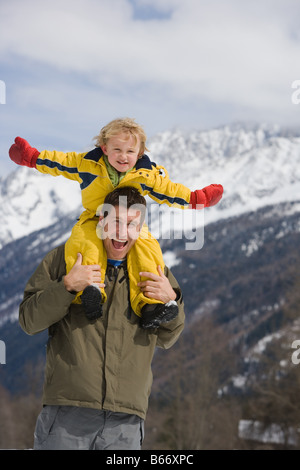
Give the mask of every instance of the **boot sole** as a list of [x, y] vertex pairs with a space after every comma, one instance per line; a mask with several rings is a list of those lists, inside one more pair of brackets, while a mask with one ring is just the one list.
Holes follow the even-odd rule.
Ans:
[[[163, 308], [154, 318], [148, 320], [143, 318], [143, 313], [140, 322], [140, 326], [145, 329], [155, 328], [159, 327], [162, 323], [167, 323], [175, 318], [178, 314], [178, 307], [176, 304], [169, 306], [164, 310]], [[154, 313], [153, 311], [152, 316]]]
[[94, 320], [102, 316], [102, 304], [101, 306], [102, 299], [102, 295], [100, 290], [94, 286], [87, 286], [84, 290], [81, 296], [81, 301], [86, 315], [89, 320]]

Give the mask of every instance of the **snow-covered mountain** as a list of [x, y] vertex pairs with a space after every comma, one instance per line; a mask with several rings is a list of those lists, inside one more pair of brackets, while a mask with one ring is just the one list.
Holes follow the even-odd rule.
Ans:
[[36, 170], [25, 167], [16, 167], [16, 170], [10, 174], [5, 178], [0, 178], [0, 216], [2, 222], [0, 228], [0, 248], [12, 241], [27, 235], [35, 231], [46, 227], [61, 219], [65, 215], [78, 209], [78, 215], [82, 212], [81, 203], [80, 189], [77, 183], [61, 177], [54, 177], [47, 175], [43, 175]]
[[277, 126], [236, 124], [206, 131], [183, 132], [179, 130], [165, 132], [157, 135], [150, 143], [151, 156], [153, 160], [167, 168], [173, 181], [181, 182], [192, 189], [199, 189], [211, 183], [221, 183], [224, 187], [224, 196], [222, 201], [214, 208], [205, 211], [205, 222], [209, 223], [229, 216], [238, 215], [260, 208], [266, 205], [296, 200], [300, 199], [300, 133], [285, 130]]
[[[184, 131], [179, 129], [163, 132], [155, 136], [148, 144], [151, 159], [166, 168], [172, 181], [182, 183], [193, 190], [202, 188], [210, 183], [218, 183], [224, 185], [224, 195], [222, 201], [217, 206], [205, 210], [204, 218], [206, 224], [228, 217], [245, 213], [269, 205], [290, 201], [300, 200], [300, 134], [292, 133], [275, 126], [259, 125], [248, 126], [237, 124], [205, 131]], [[82, 210], [79, 185], [62, 177], [53, 177], [41, 174], [35, 170], [16, 166], [16, 170], [5, 178], [0, 178], [0, 215], [2, 222], [0, 229], [0, 247], [11, 241], [22, 237], [50, 225], [65, 215], [77, 210], [79, 215]], [[153, 233], [157, 237], [156, 215], [150, 220]], [[160, 212], [169, 211], [168, 207], [158, 206]]]

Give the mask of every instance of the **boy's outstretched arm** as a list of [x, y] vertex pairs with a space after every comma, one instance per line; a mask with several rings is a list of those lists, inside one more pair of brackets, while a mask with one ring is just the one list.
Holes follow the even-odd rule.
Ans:
[[42, 150], [41, 152], [35, 148], [31, 147], [29, 143], [24, 139], [20, 137], [16, 137], [15, 142], [9, 149], [9, 155], [12, 161], [13, 161], [19, 165], [35, 168], [40, 172], [44, 174], [48, 174], [53, 176], [57, 176], [61, 175], [67, 178], [81, 183], [82, 181], [79, 174], [79, 168], [86, 153], [78, 154], [75, 152], [63, 152]]
[[40, 153], [37, 149], [30, 146], [28, 142], [24, 139], [20, 137], [15, 137], [15, 143], [10, 147], [9, 151], [9, 155], [12, 161], [13, 161], [19, 165], [35, 168], [37, 159]]
[[175, 183], [171, 181], [165, 168], [158, 167], [159, 170], [163, 168], [165, 174], [164, 176], [160, 174], [155, 175], [155, 179], [148, 183], [147, 193], [151, 198], [160, 204], [165, 204], [183, 209], [188, 207], [194, 209], [202, 209], [205, 207], [210, 207], [216, 205], [221, 199], [223, 195], [223, 186], [220, 184], [212, 184], [201, 189], [193, 191], [181, 183]]

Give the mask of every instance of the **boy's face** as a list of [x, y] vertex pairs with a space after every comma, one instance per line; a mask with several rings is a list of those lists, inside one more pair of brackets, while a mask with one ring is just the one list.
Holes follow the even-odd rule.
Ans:
[[112, 137], [108, 140], [107, 144], [101, 147], [105, 155], [107, 155], [109, 163], [118, 171], [123, 173], [133, 168], [135, 165], [139, 156], [140, 146], [140, 140], [139, 136], [134, 137], [132, 134], [124, 132]]

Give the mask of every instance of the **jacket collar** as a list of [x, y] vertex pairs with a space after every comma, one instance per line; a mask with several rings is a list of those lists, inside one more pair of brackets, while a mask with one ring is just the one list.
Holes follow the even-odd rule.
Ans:
[[[136, 170], [142, 169], [146, 169], [151, 170], [153, 165], [154, 166], [156, 167], [156, 163], [152, 162], [149, 157], [145, 154], [137, 160], [135, 167]], [[104, 155], [102, 150], [100, 147], [96, 147], [96, 148], [88, 152], [84, 157], [84, 159], [86, 159], [91, 160], [95, 162], [99, 162], [101, 158]]]

